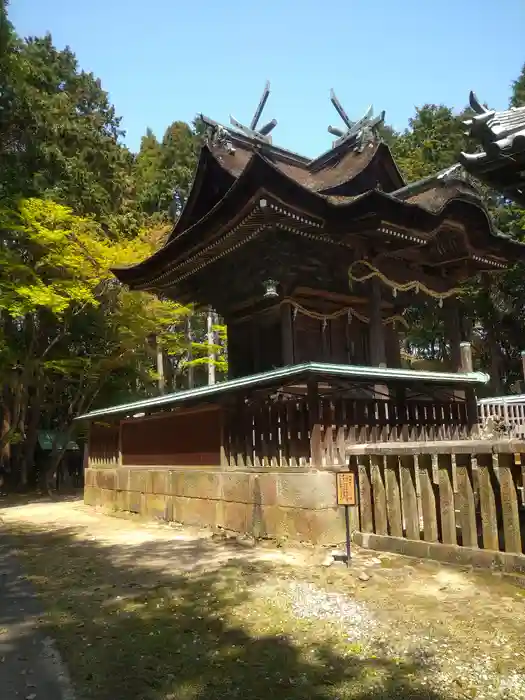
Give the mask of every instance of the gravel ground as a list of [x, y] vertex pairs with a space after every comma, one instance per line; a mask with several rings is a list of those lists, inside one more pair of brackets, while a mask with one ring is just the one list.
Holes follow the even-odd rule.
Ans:
[[[371, 659], [386, 659], [390, 666], [399, 665], [401, 677], [416, 663], [418, 669], [410, 679], [411, 687], [417, 687], [420, 695], [387, 696], [406, 699], [455, 700], [525, 700], [525, 591], [518, 581], [510, 582], [488, 572], [477, 572], [354, 549], [351, 569], [334, 561], [329, 565], [327, 553], [313, 548], [231, 547], [221, 538], [213, 539], [208, 532], [128, 521], [102, 515], [78, 502], [44, 503], [0, 509], [0, 517], [7, 525], [39, 527], [48, 533], [67, 531], [74, 541], [98, 546], [101, 554], [121, 571], [140, 578], [142, 584], [154, 586], [159, 577], [199, 576], [201, 571], [224, 577], [224, 565], [236, 558], [255, 568], [264, 566], [264, 582], [247, 588], [245, 604], [238, 609], [249, 624], [251, 618], [269, 629], [258, 630], [260, 638], [278, 633], [281, 622], [294, 646], [307, 648], [309, 644], [328, 639], [341, 659], [363, 659], [362, 668], [372, 668]], [[344, 695], [340, 697], [383, 698], [380, 675], [376, 695]]]
[[293, 615], [299, 619], [308, 619], [328, 622], [336, 625], [342, 638], [354, 645], [351, 652], [363, 659], [380, 657], [421, 664], [424, 670], [418, 682], [430, 689], [452, 698], [475, 698], [479, 700], [523, 700], [525, 696], [525, 673], [504, 669], [516, 659], [523, 658], [521, 651], [514, 650], [509, 639], [495, 630], [492, 642], [492, 654], [480, 654], [468, 659], [458, 649], [455, 640], [448, 637], [416, 634], [406, 636], [404, 630], [379, 620], [368, 606], [347, 595], [322, 589], [309, 582], [293, 581], [287, 583], [283, 591]]
[[368, 641], [377, 627], [377, 621], [366, 606], [340, 593], [323, 590], [308, 582], [295, 581], [289, 583], [286, 593], [291, 606], [292, 613], [299, 619], [308, 619], [325, 620], [337, 622], [343, 627], [346, 639], [351, 642]]

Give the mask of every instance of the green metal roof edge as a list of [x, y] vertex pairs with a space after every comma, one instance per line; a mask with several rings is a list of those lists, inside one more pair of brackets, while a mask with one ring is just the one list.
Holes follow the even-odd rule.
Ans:
[[168, 394], [92, 411], [74, 418], [77, 420], [85, 420], [154, 408], [159, 408], [182, 402], [187, 399], [205, 398], [235, 390], [259, 385], [277, 380], [290, 378], [310, 373], [324, 375], [368, 378], [380, 380], [391, 380], [426, 381], [432, 383], [459, 384], [487, 384], [490, 378], [487, 374], [480, 372], [460, 373], [438, 372], [350, 365], [341, 365], [321, 363], [303, 363], [216, 384]]

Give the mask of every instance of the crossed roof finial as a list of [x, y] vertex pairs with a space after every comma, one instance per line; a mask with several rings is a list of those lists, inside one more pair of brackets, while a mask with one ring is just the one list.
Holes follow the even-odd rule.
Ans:
[[355, 122], [351, 121], [338, 99], [333, 89], [330, 90], [330, 100], [344, 123], [347, 130], [342, 130], [336, 127], [330, 126], [328, 128], [329, 133], [339, 138], [334, 142], [333, 146], [336, 147], [347, 141], [353, 139], [357, 139], [364, 130], [372, 131], [384, 121], [385, 113], [383, 110], [377, 117], [373, 117], [373, 105], [369, 106], [362, 118]]
[[230, 124], [250, 138], [270, 143], [271, 141], [270, 132], [274, 129], [278, 122], [274, 119], [267, 123], [259, 129], [257, 129], [257, 125], [261, 116], [270, 93], [270, 84], [267, 80], [262, 95], [249, 127], [242, 124], [230, 115]]

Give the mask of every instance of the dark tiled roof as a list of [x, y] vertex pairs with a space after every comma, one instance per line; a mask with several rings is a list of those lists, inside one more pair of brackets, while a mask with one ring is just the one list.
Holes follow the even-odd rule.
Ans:
[[499, 112], [483, 107], [473, 93], [470, 93], [470, 104], [475, 113], [473, 117], [465, 122], [468, 135], [479, 143], [479, 151], [472, 153], [461, 152], [460, 161], [468, 171], [494, 189], [520, 204], [525, 206], [525, 107], [515, 108]]

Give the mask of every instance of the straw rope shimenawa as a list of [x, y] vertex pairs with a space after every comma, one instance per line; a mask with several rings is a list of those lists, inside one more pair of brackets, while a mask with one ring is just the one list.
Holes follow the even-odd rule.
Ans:
[[[351, 307], [346, 307], [329, 314], [325, 314], [312, 310], [306, 308], [290, 297], [285, 297], [280, 304], [288, 303], [292, 306], [295, 312], [298, 312], [311, 318], [325, 322], [335, 319], [347, 314], [349, 321], [353, 317], [366, 324], [370, 323], [370, 319], [357, 311]], [[400, 315], [394, 315], [383, 319], [382, 324], [386, 325], [398, 323], [408, 328], [408, 323], [404, 317]]]
[[[390, 287], [393, 291], [394, 297], [400, 291], [415, 291], [415, 293], [422, 291], [429, 296], [439, 301], [439, 306], [442, 306], [443, 300], [462, 292], [462, 288], [452, 288], [444, 292], [438, 292], [428, 287], [421, 282], [416, 280], [403, 283], [398, 283], [388, 278], [367, 260], [361, 260], [353, 262], [348, 271], [349, 279], [353, 282], [363, 282], [375, 277], [379, 278], [384, 284]], [[358, 265], [363, 265], [371, 271], [359, 277], [353, 274], [352, 269]]]

